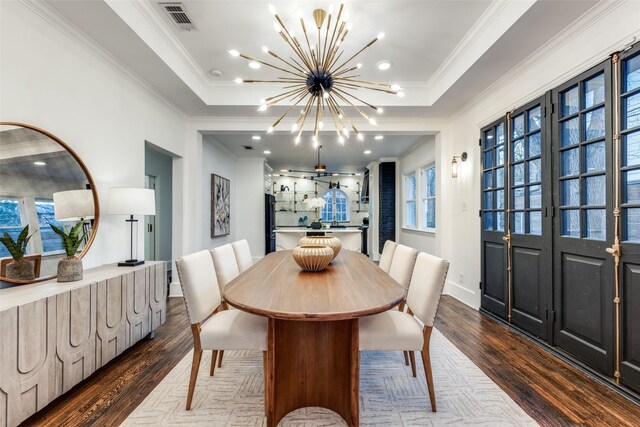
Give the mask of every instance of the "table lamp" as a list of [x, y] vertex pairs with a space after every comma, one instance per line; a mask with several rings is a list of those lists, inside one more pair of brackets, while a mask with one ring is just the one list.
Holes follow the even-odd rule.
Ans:
[[94, 209], [94, 202], [92, 190], [87, 189], [85, 190], [72, 190], [53, 193], [54, 211], [54, 216], [57, 221], [75, 221], [93, 218], [95, 214]]
[[[130, 241], [130, 259], [118, 263], [118, 266], [135, 266], [144, 264], [144, 260], [138, 260], [134, 255], [134, 223], [138, 222], [133, 215], [155, 215], [155, 191], [152, 189], [138, 188], [110, 188], [108, 202], [108, 213], [112, 215], [129, 215], [129, 219], [125, 221], [130, 223], [131, 232]], [[137, 243], [136, 246], [136, 253], [137, 251]]]

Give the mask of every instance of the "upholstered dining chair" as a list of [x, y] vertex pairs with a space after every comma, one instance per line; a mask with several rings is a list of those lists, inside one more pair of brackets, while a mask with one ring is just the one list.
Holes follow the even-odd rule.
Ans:
[[[240, 274], [234, 250], [232, 244], [226, 244], [215, 248], [210, 251], [213, 261], [220, 293], [222, 294], [227, 284]], [[224, 354], [223, 349], [219, 353], [218, 367], [221, 367]], [[224, 309], [228, 309], [232, 308], [223, 300], [222, 304]]]
[[379, 267], [388, 274], [389, 272], [394, 252], [397, 246], [397, 244], [391, 240], [387, 240], [384, 245], [382, 253], [379, 262]]
[[247, 240], [244, 239], [239, 241], [233, 242], [232, 245], [234, 252], [239, 272], [242, 273], [246, 270], [253, 265], [253, 261], [249, 245]]
[[360, 319], [360, 326], [359, 343], [361, 351], [373, 350], [392, 351], [410, 351], [412, 359], [412, 374], [416, 377], [414, 351], [421, 351], [432, 411], [436, 413], [436, 404], [429, 350], [430, 337], [446, 278], [449, 266], [447, 261], [425, 253], [420, 253], [417, 257], [406, 300], [408, 307], [407, 312], [393, 310]]
[[254, 350], [266, 352], [267, 346], [267, 319], [237, 310], [222, 310], [220, 290], [218, 286], [214, 265], [209, 251], [205, 250], [176, 259], [176, 265], [194, 341], [194, 351], [186, 405], [186, 410], [190, 410], [203, 350], [212, 350], [210, 376], [214, 375], [217, 352], [224, 350]]

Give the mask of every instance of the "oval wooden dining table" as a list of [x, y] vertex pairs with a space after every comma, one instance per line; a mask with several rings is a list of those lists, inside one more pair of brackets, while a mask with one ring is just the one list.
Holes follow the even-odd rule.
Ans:
[[357, 252], [343, 250], [323, 272], [304, 272], [295, 262], [290, 251], [281, 251], [269, 254], [226, 286], [224, 296], [228, 304], [241, 310], [268, 318], [268, 343], [265, 361], [265, 407], [268, 427], [275, 427], [284, 416], [295, 409], [312, 406], [322, 407], [335, 411], [351, 426], [359, 426], [359, 318], [388, 310], [399, 304], [404, 297], [405, 290], [364, 255]]

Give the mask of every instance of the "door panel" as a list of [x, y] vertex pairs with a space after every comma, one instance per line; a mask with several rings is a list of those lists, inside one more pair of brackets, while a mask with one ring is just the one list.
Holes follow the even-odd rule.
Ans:
[[547, 315], [550, 304], [549, 288], [551, 281], [551, 258], [550, 251], [552, 222], [547, 210], [551, 203], [551, 186], [550, 149], [547, 114], [548, 96], [543, 96], [511, 113], [508, 139], [510, 148], [510, 176], [511, 248], [512, 287], [511, 304], [511, 323], [540, 338], [547, 339], [548, 335]]
[[621, 96], [617, 100], [621, 114], [619, 119], [621, 148], [620, 152], [621, 178], [621, 250], [622, 254], [620, 272], [620, 294], [621, 298], [620, 311], [620, 365], [621, 383], [640, 393], [640, 45], [625, 53], [621, 56], [618, 92]]
[[508, 290], [507, 285], [507, 246], [503, 238], [505, 234], [505, 208], [506, 204], [505, 185], [507, 178], [505, 167], [507, 157], [505, 139], [505, 120], [501, 119], [482, 129], [481, 137], [482, 182], [481, 209], [481, 234], [482, 242], [481, 303], [482, 308], [506, 319], [508, 314], [507, 307]]
[[609, 375], [613, 375], [614, 357], [613, 339], [614, 333], [613, 302], [613, 257], [605, 251], [613, 240], [612, 189], [611, 81], [610, 77], [611, 61], [606, 61], [552, 91], [554, 110], [552, 120], [553, 164], [553, 203], [555, 207], [553, 251], [554, 263], [554, 307], [556, 314], [553, 343], [582, 361]]

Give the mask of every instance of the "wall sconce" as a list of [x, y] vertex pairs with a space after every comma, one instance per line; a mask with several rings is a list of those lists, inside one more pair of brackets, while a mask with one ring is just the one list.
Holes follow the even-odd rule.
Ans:
[[453, 156], [452, 163], [452, 178], [457, 178], [458, 174], [458, 159], [459, 159], [463, 162], [467, 160], [467, 154], [468, 153], [464, 152], [459, 156]]

